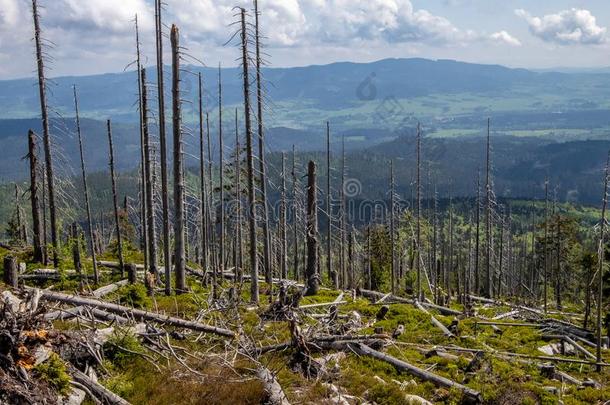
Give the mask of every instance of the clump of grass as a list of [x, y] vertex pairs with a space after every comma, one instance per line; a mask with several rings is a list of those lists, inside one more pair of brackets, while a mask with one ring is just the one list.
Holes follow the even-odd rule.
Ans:
[[136, 354], [142, 352], [142, 347], [139, 341], [129, 329], [122, 329], [116, 328], [110, 337], [103, 347], [104, 356], [114, 364], [121, 368], [125, 367], [136, 358], [139, 356]]
[[144, 285], [138, 284], [133, 285], [129, 285], [121, 287], [117, 292], [119, 304], [130, 306], [136, 308], [144, 308], [150, 305], [151, 301], [147, 294], [146, 289]]
[[56, 353], [53, 353], [47, 361], [36, 366], [35, 369], [41, 379], [49, 383], [53, 387], [62, 395], [67, 395], [70, 391], [70, 377], [67, 371], [66, 365]]

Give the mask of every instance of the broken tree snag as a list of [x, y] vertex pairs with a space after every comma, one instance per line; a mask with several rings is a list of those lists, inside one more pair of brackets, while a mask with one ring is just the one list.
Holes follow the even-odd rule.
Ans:
[[317, 274], [318, 262], [318, 227], [317, 208], [316, 169], [315, 162], [310, 161], [308, 165], [308, 182], [307, 219], [307, 266], [306, 270], [307, 280], [307, 288], [306, 295], [317, 295], [319, 288], [319, 275]]
[[30, 164], [30, 195], [32, 215], [33, 239], [34, 250], [33, 261], [42, 263], [44, 258], [44, 253], [42, 239], [42, 227], [40, 207], [40, 190], [38, 182], [38, 153], [36, 141], [36, 134], [31, 130], [28, 131], [28, 156]]
[[229, 330], [215, 327], [196, 322], [136, 309], [129, 308], [124, 306], [94, 299], [77, 296], [44, 290], [41, 298], [45, 300], [70, 304], [78, 306], [89, 306], [120, 315], [128, 315], [128, 317], [143, 321], [150, 321], [162, 323], [199, 332], [210, 333], [226, 337], [233, 338], [236, 334]]
[[17, 259], [13, 256], [8, 255], [4, 257], [4, 282], [9, 286], [13, 288], [18, 288], [18, 270]]
[[256, 375], [262, 381], [266, 392], [268, 396], [264, 402], [273, 405], [290, 405], [290, 404], [281, 386], [275, 377], [270, 370], [262, 366], [258, 368]]
[[431, 382], [437, 386], [450, 389], [455, 388], [461, 391], [466, 399], [471, 403], [477, 404], [482, 403], [482, 397], [480, 393], [468, 387], [443, 377], [424, 370], [398, 359], [375, 350], [361, 343], [350, 343], [346, 346], [360, 355], [366, 355], [386, 362], [392, 365], [398, 370], [407, 372], [425, 381]]
[[134, 263], [130, 263], [126, 265], [126, 270], [129, 284], [136, 284], [137, 282], [137, 268], [135, 264]]

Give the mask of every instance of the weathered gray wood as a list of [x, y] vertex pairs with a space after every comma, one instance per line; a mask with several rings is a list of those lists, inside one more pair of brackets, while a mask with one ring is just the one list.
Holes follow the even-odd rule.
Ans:
[[262, 381], [265, 389], [268, 395], [266, 403], [273, 405], [291, 405], [287, 398], [281, 386], [278, 381], [268, 368], [261, 366], [257, 369], [256, 376]]
[[120, 315], [126, 315], [137, 320], [146, 320], [155, 322], [164, 323], [177, 327], [184, 328], [200, 332], [216, 334], [220, 336], [232, 338], [235, 336], [235, 332], [225, 329], [215, 327], [192, 321], [137, 309], [128, 308], [124, 306], [103, 301], [46, 290], [42, 291], [42, 299], [49, 301], [60, 302], [80, 306], [89, 306]]
[[429, 381], [433, 383], [437, 386], [450, 389], [454, 388], [459, 390], [464, 393], [465, 398], [474, 403], [482, 403], [482, 395], [477, 391], [468, 387], [443, 377], [419, 368], [404, 361], [380, 352], [360, 343], [348, 343], [347, 347], [360, 355], [366, 355], [386, 362], [392, 365], [400, 371], [404, 371], [425, 381]]
[[308, 196], [307, 205], [307, 266], [306, 270], [307, 282], [307, 288], [306, 295], [316, 295], [319, 289], [320, 279], [317, 273], [318, 263], [318, 227], [317, 204], [316, 171], [316, 167], [315, 162], [310, 161], [308, 165], [308, 188], [307, 192]]
[[70, 373], [76, 383], [81, 384], [89, 390], [91, 394], [95, 396], [97, 400], [101, 400], [104, 404], [121, 405], [130, 405], [130, 403], [121, 397], [117, 395], [75, 368], [71, 368]]

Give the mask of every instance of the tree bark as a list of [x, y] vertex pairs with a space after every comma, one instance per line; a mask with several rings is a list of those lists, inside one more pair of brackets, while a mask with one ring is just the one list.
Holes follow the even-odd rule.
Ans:
[[36, 134], [31, 130], [28, 131], [28, 145], [29, 151], [28, 155], [30, 166], [30, 196], [32, 215], [33, 239], [34, 254], [32, 259], [36, 262], [42, 263], [44, 259], [44, 253], [42, 241], [42, 235], [43, 229], [41, 221], [40, 202], [40, 190], [38, 180], [38, 152], [36, 140]]
[[308, 165], [308, 182], [307, 217], [307, 268], [306, 272], [307, 278], [307, 288], [306, 295], [313, 295], [317, 294], [319, 287], [319, 275], [317, 274], [318, 262], [318, 251], [317, 247], [318, 241], [318, 228], [317, 205], [316, 170], [316, 164], [311, 160]]
[[4, 280], [5, 284], [6, 284], [12, 288], [18, 288], [18, 269], [17, 258], [10, 255], [4, 256]]

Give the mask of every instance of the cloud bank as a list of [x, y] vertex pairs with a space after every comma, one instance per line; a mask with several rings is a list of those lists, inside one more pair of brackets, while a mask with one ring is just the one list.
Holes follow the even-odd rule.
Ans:
[[525, 20], [529, 27], [530, 32], [535, 36], [546, 42], [564, 45], [583, 44], [601, 44], [607, 41], [606, 33], [608, 29], [598, 26], [596, 19], [589, 10], [572, 8], [572, 9], [560, 11], [559, 13], [546, 15], [542, 17], [533, 16], [525, 10], [521, 9], [515, 10], [515, 14]]

